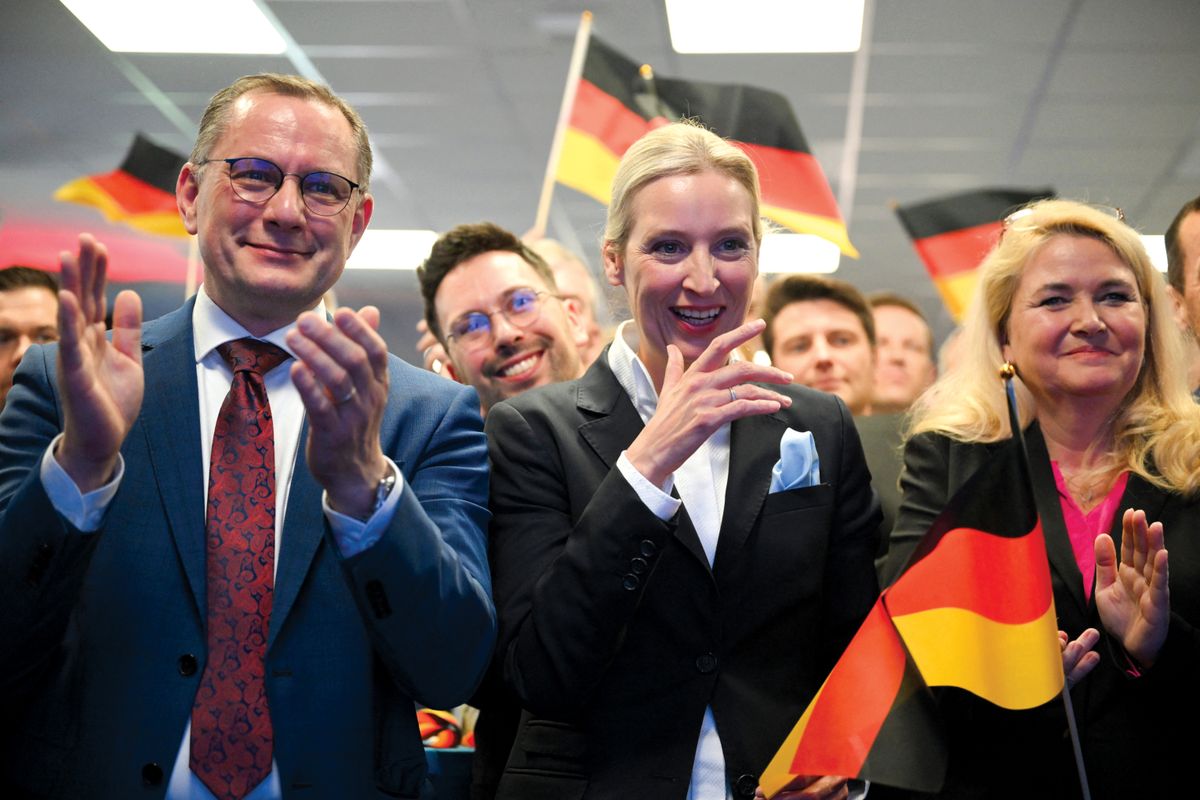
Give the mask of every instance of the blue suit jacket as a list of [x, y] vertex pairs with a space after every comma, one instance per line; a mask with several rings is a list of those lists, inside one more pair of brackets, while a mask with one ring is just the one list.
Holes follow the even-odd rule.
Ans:
[[[163, 796], [205, 663], [205, 513], [191, 302], [143, 329], [146, 395], [138, 418], [122, 448], [126, 472], [99, 532], [82, 535], [53, 510], [38, 475], [39, 459], [62, 425], [61, 399], [55, 381], [56, 347], [33, 348], [24, 358], [0, 422], [0, 711], [16, 722], [14, 741], [0, 753], [9, 780], [36, 794], [54, 797]], [[446, 708], [466, 700], [487, 664], [496, 634], [483, 531], [487, 523], [487, 453], [475, 393], [392, 358], [389, 363], [390, 395], [382, 426], [382, 445], [405, 477], [405, 488], [392, 523], [380, 542], [350, 560], [340, 557], [321, 508], [321, 490], [306, 466], [302, 436], [282, 532], [267, 655], [267, 689], [275, 734], [275, 753], [285, 797], [416, 796], [425, 778], [425, 761], [412, 701]]]

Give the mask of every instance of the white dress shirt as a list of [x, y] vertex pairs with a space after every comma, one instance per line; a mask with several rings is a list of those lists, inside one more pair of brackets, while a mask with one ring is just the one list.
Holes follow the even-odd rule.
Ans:
[[[730, 424], [726, 423], [710, 436], [661, 487], [656, 486], [635, 469], [623, 451], [618, 460], [617, 467], [650, 511], [661, 519], [668, 520], [685, 504], [711, 568], [715, 555], [722, 520], [729, 469]], [[644, 422], [648, 422], [657, 409], [658, 395], [650, 376], [637, 355], [638, 335], [636, 327], [628, 320], [619, 327], [608, 355], [609, 366]], [[731, 795], [725, 771], [725, 759], [711, 707], [707, 706], [700, 729], [687, 800], [729, 800]], [[677, 489], [680, 499], [670, 496], [672, 486]]]
[[[201, 451], [203, 462], [204, 493], [207, 497], [210, 458], [217, 417], [232, 382], [233, 372], [215, 348], [226, 342], [252, 335], [213, 302], [201, 285], [195, 304], [192, 320], [199, 400]], [[290, 379], [291, 357], [263, 377], [272, 412], [274, 434], [276, 483], [275, 570], [278, 566], [287, 500], [304, 420], [304, 408], [299, 392]], [[40, 474], [50, 500], [58, 512], [82, 532], [97, 531], [125, 472], [122, 458], [110, 483], [84, 495], [52, 455], [62, 435], [52, 442], [42, 460]], [[403, 475], [389, 458], [387, 462], [397, 481], [385, 503], [366, 523], [331, 509], [323, 493], [323, 508], [342, 556], [348, 558], [370, 547], [381, 538], [392, 518], [404, 486]], [[189, 717], [168, 786], [166, 800], [215, 800], [211, 792], [189, 768], [191, 722]], [[245, 800], [280, 800], [282, 796], [278, 766], [273, 761], [271, 774], [247, 796]], [[284, 339], [292, 324], [261, 337], [285, 350], [294, 358]], [[325, 316], [323, 301], [312, 310]]]

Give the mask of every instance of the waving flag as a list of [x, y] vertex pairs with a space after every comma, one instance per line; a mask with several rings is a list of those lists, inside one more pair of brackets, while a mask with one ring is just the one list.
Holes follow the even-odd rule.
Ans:
[[659, 77], [593, 35], [588, 46], [555, 176], [557, 181], [607, 204], [618, 161], [631, 144], [650, 129], [685, 117], [697, 119], [744, 150], [759, 169], [764, 215], [790, 230], [818, 235], [838, 245], [844, 254], [857, 257], [826, 177], [811, 153], [787, 99], [777, 92], [744, 85], [711, 83]]
[[958, 491], [932, 525], [898, 579], [883, 594], [760, 780], [769, 797], [799, 776], [836, 775], [861, 778], [920, 791], [938, 791], [944, 778], [946, 749], [932, 711], [927, 686], [959, 687], [1006, 709], [1029, 709], [1050, 701], [1063, 690], [1064, 679], [1050, 575], [1043, 534], [1019, 437], [1015, 437]]
[[109, 221], [121, 222], [150, 233], [181, 237], [189, 236], [180, 219], [175, 197], [176, 180], [186, 157], [156, 144], [138, 133], [119, 169], [108, 173], [81, 177], [59, 188], [53, 196], [57, 200], [97, 207]]
[[1054, 190], [1048, 187], [1039, 189], [1019, 189], [997, 188], [981, 189], [904, 206], [896, 206], [895, 211], [941, 295], [947, 309], [955, 320], [961, 320], [975, 287], [977, 267], [998, 239], [1004, 216], [1018, 207], [1036, 200], [1054, 196]]

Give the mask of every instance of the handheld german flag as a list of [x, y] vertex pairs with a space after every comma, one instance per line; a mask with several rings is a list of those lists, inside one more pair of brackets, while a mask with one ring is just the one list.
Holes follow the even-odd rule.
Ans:
[[607, 205], [610, 199], [611, 182], [620, 159], [631, 144], [649, 130], [685, 117], [697, 119], [744, 150], [759, 169], [764, 215], [790, 230], [818, 235], [838, 245], [843, 253], [858, 258], [824, 173], [812, 155], [787, 99], [779, 93], [745, 85], [710, 83], [659, 77], [593, 35], [588, 45], [555, 175], [556, 180]]
[[97, 207], [108, 220], [120, 222], [153, 234], [182, 237], [189, 236], [180, 218], [175, 196], [175, 183], [186, 157], [156, 144], [139, 133], [135, 138], [124, 160], [118, 169], [108, 173], [81, 177], [62, 186], [53, 194], [56, 200]]
[[957, 322], [962, 319], [975, 287], [977, 267], [997, 241], [1004, 216], [1011, 211], [1032, 201], [1054, 196], [1054, 190], [1048, 187], [1040, 189], [1017, 189], [995, 188], [981, 189], [904, 206], [896, 205], [895, 211], [941, 295], [947, 309]]
[[925, 535], [901, 576], [885, 590], [837, 664], [760, 779], [769, 798], [800, 776], [835, 775], [860, 778], [919, 791], [939, 791], [945, 776], [946, 749], [926, 686], [959, 687], [1006, 709], [1029, 709], [1050, 701], [1063, 690], [1064, 678], [1048, 561], [1021, 437], [1019, 433], [956, 493]]

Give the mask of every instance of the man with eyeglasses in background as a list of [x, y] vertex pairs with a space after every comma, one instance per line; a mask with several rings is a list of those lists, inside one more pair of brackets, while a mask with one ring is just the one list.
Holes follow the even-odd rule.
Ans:
[[486, 668], [496, 633], [485, 547], [487, 455], [476, 393], [391, 357], [378, 333], [379, 309], [325, 311], [321, 298], [340, 276], [372, 213], [370, 144], [360, 116], [326, 87], [295, 76], [259, 75], [240, 79], [213, 97], [175, 191], [186, 229], [197, 235], [206, 278], [199, 294], [179, 309], [142, 327], [140, 298], [130, 291], [115, 297], [111, 340], [104, 335], [106, 250], [85, 234], [76, 255], [63, 253], [59, 347], [32, 347], [20, 365], [0, 423], [0, 716], [16, 733], [0, 749], [0, 795], [60, 798], [237, 798], [418, 796], [429, 783], [413, 702], [452, 707], [469, 697]]
[[[514, 234], [494, 224], [487, 222], [459, 225], [438, 238], [417, 274], [428, 328], [448, 355], [443, 374], [477, 389], [484, 416], [494, 404], [535, 387], [580, 377], [584, 369], [579, 350], [589, 342], [588, 332], [581, 323], [574, 305], [561, 299], [554, 274], [544, 258]], [[490, 673], [471, 704], [478, 708], [470, 792], [471, 800], [491, 800], [506, 764], [520, 720], [521, 706], [496, 672]]]
[[535, 387], [579, 377], [583, 372], [579, 351], [589, 340], [574, 309], [560, 298], [555, 278], [544, 259], [515, 235], [489, 222], [460, 225], [440, 236], [418, 273], [427, 325], [445, 349], [450, 361], [445, 366], [448, 376], [477, 389], [484, 415], [493, 404]]

